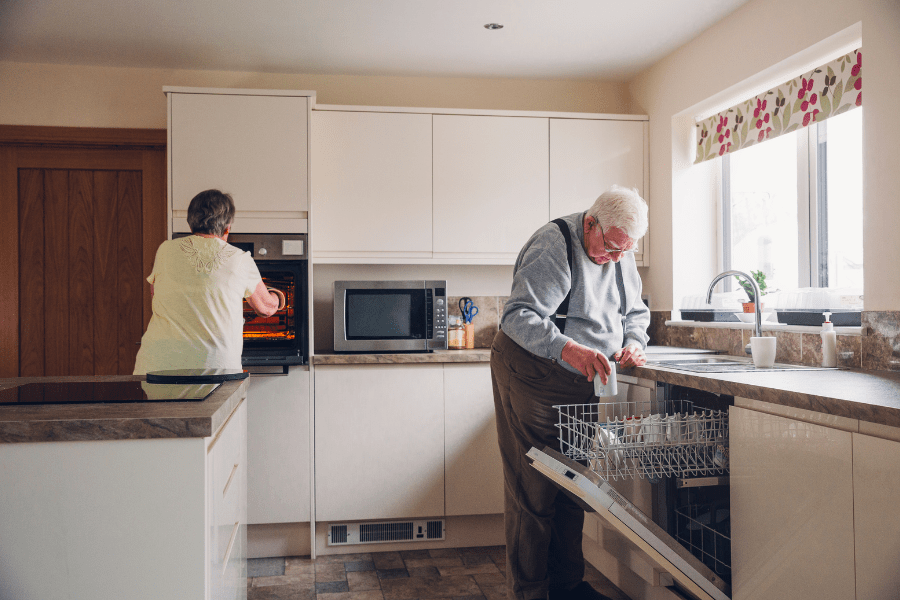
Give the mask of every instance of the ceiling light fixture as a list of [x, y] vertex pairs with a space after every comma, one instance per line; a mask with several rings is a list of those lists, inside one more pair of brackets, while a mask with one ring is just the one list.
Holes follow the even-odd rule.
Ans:
[[498, 30], [503, 28], [504, 27], [502, 24], [494, 23], [489, 23], [484, 25], [485, 28], [489, 30]]

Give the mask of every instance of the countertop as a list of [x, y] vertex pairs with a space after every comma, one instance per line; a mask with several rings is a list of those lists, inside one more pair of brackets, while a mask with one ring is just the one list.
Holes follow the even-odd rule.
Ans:
[[[202, 438], [211, 436], [224, 424], [232, 412], [247, 395], [248, 380], [223, 382], [209, 397], [199, 402], [148, 402], [121, 404], [97, 404], [0, 406], [0, 443], [182, 438]], [[87, 382], [124, 381], [143, 381], [144, 376], [119, 376], [43, 377], [0, 379], [0, 389], [33, 382], [80, 381]]]
[[[477, 348], [464, 350], [440, 350], [424, 353], [319, 353], [312, 355], [310, 363], [316, 365], [387, 364], [438, 363], [490, 363], [490, 348]], [[696, 349], [656, 346], [648, 346], [647, 355], [654, 355], [659, 353], [670, 354], [681, 354], [686, 353], [695, 354], [712, 353], [713, 351]]]
[[893, 427], [900, 427], [900, 373], [877, 371], [864, 371], [844, 369], [822, 370], [798, 370], [740, 373], [698, 373], [673, 370], [648, 363], [644, 367], [622, 368], [617, 372], [623, 375], [669, 383], [720, 394], [735, 396]]
[[479, 348], [463, 350], [438, 350], [431, 352], [388, 353], [315, 353], [309, 361], [314, 365], [343, 365], [366, 364], [400, 364], [471, 363], [488, 363], [490, 359], [490, 348]]
[[[678, 371], [649, 364], [638, 368], [619, 368], [619, 373], [628, 376], [674, 384], [715, 393], [735, 396], [883, 425], [900, 428], [900, 373], [841, 369], [830, 370], [782, 371], [767, 373], [698, 373]], [[443, 363], [487, 363], [490, 359], [490, 348], [469, 350], [446, 350], [427, 353], [367, 354], [317, 354], [312, 357], [312, 364], [320, 365]], [[646, 351], [650, 360], [663, 360], [685, 354], [712, 353], [708, 350], [661, 346], [649, 346]]]

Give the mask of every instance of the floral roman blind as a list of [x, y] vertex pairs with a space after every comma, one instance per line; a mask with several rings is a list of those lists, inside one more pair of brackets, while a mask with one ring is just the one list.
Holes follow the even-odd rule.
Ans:
[[809, 72], [697, 123], [697, 151], [695, 164], [774, 138], [847, 111], [862, 105], [862, 51], [857, 49]]

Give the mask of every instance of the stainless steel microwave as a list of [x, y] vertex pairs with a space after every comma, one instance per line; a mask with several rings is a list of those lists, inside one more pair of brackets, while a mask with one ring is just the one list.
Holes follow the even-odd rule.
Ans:
[[428, 352], [438, 349], [447, 349], [447, 306], [446, 281], [413, 280], [409, 281], [334, 281], [334, 351], [339, 352]]

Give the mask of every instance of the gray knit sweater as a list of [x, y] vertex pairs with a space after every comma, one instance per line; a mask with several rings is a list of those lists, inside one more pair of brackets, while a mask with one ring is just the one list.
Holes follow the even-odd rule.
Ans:
[[[631, 341], [645, 348], [649, 339], [646, 332], [650, 319], [650, 312], [641, 299], [642, 286], [633, 255], [627, 252], [621, 259], [625, 289], [626, 319], [623, 333], [619, 294], [616, 283], [614, 262], [598, 265], [590, 261], [584, 249], [583, 223], [584, 213], [576, 213], [564, 217], [572, 236], [573, 265], [570, 273], [568, 265], [565, 239], [555, 223], [548, 223], [535, 232], [520, 251], [514, 269], [512, 289], [501, 318], [501, 328], [508, 336], [522, 347], [536, 355], [556, 360], [566, 368], [577, 373], [576, 369], [560, 359], [562, 350], [569, 339], [598, 350], [609, 357]], [[561, 333], [551, 319], [571, 287], [571, 293], [565, 334]]]

